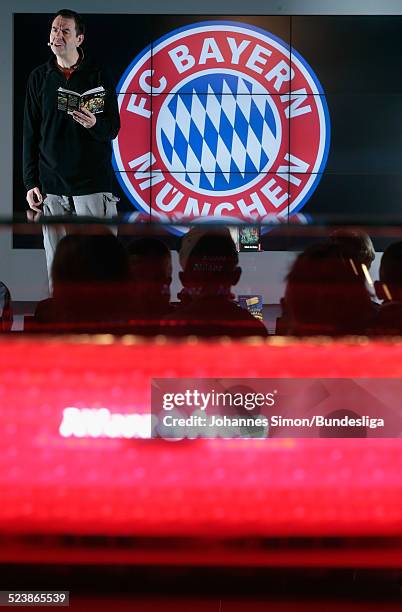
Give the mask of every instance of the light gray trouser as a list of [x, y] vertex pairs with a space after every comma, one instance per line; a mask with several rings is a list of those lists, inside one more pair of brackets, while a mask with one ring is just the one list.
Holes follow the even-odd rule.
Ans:
[[[74, 196], [70, 197], [62, 195], [47, 194], [43, 204], [43, 215], [48, 216], [78, 215], [91, 216], [101, 218], [109, 218], [117, 215], [116, 202], [120, 199], [108, 192], [101, 192], [86, 195]], [[51, 287], [51, 271], [54, 254], [58, 243], [67, 233], [63, 225], [50, 225], [43, 225], [43, 233], [49, 282]], [[117, 227], [110, 227], [111, 231], [117, 235]]]

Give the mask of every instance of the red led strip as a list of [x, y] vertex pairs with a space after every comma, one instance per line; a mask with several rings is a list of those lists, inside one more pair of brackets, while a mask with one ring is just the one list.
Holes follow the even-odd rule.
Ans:
[[402, 372], [402, 345], [395, 343], [289, 343], [202, 343], [142, 342], [132, 338], [99, 337], [86, 342], [63, 339], [3, 340], [0, 361], [0, 418], [2, 435], [0, 442], [0, 534], [55, 533], [156, 536], [367, 536], [402, 536], [402, 445], [400, 439], [320, 440], [222, 440], [174, 442], [112, 439], [64, 438], [58, 433], [63, 410], [67, 406], [96, 408], [102, 405], [116, 413], [147, 413], [150, 405], [151, 377], [237, 377], [248, 378], [299, 377], [400, 377]]

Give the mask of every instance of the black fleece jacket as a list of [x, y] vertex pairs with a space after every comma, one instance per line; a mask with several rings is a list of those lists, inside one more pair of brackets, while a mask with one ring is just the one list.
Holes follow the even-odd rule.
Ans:
[[[68, 80], [56, 66], [55, 59], [51, 58], [48, 62], [39, 66], [31, 72], [28, 81], [24, 117], [23, 144], [23, 180], [27, 190], [39, 186], [43, 194], [65, 195], [70, 196], [112, 191], [111, 141], [117, 136], [120, 126], [117, 99], [110, 81], [99, 67], [85, 57]], [[69, 115], [57, 109], [57, 91], [60, 87], [81, 93], [101, 85], [105, 88], [106, 92], [104, 112], [96, 115], [97, 119], [95, 126], [86, 129]]]

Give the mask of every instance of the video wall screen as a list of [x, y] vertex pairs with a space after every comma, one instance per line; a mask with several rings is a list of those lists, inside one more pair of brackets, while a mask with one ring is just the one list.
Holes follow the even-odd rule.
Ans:
[[[402, 80], [398, 78], [402, 57], [402, 16], [255, 16], [133, 15], [84, 15], [87, 30], [83, 50], [111, 74], [119, 107], [122, 128], [113, 143], [112, 158], [116, 195], [120, 198], [119, 211], [128, 215], [138, 211], [150, 219], [174, 222], [190, 219], [226, 218], [228, 222], [274, 219], [304, 223], [312, 216], [369, 218], [381, 215], [391, 218], [400, 214], [402, 197]], [[19, 214], [27, 208], [22, 177], [22, 123], [26, 81], [31, 70], [52, 56], [48, 43], [51, 14], [15, 14], [14, 27], [14, 211]], [[34, 29], [37, 42], [27, 55], [20, 41], [29, 38]], [[14, 247], [28, 246], [26, 237], [15, 237]]]

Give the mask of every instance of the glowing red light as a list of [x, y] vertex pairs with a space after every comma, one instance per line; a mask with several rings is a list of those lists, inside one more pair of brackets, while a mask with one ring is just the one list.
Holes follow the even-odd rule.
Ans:
[[125, 338], [116, 341], [107, 336], [85, 342], [62, 339], [19, 340], [3, 339], [0, 360], [0, 414], [2, 435], [0, 441], [0, 534], [47, 533], [158, 535], [260, 536], [301, 535], [402, 535], [402, 445], [399, 439], [198, 440], [173, 443], [155, 440], [125, 439], [113, 436], [65, 437], [58, 432], [65, 408], [106, 410], [126, 418], [128, 414], [149, 415], [151, 378], [156, 377], [270, 377], [400, 377], [402, 373], [402, 344], [293, 343], [281, 345], [262, 342], [171, 343], [161, 339], [154, 343]]

